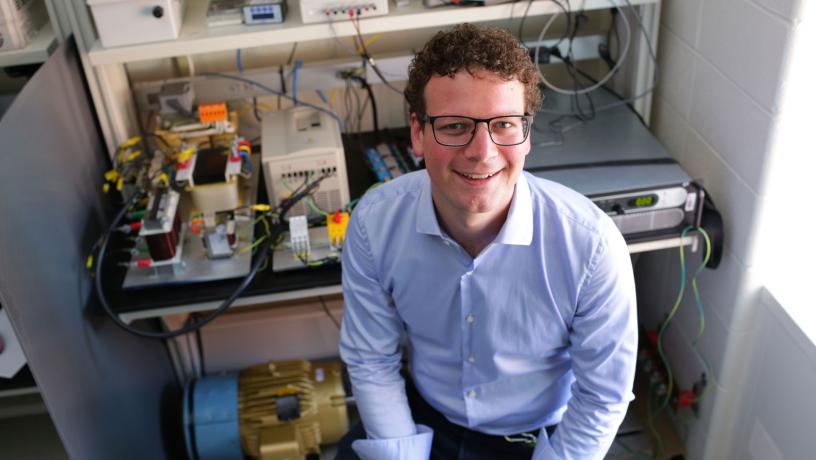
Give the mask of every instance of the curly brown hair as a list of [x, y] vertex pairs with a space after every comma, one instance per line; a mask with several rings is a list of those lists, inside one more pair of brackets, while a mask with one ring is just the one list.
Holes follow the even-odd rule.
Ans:
[[494, 27], [479, 27], [466, 23], [457, 26], [450, 30], [437, 33], [414, 58], [409, 68], [409, 77], [404, 93], [411, 112], [421, 115], [426, 115], [426, 105], [423, 95], [425, 87], [433, 75], [453, 77], [459, 71], [464, 69], [472, 75], [481, 70], [491, 72], [508, 81], [515, 79], [525, 86], [525, 108], [528, 113], [533, 114], [541, 107], [541, 94], [538, 86], [540, 77], [525, 48], [507, 31]]

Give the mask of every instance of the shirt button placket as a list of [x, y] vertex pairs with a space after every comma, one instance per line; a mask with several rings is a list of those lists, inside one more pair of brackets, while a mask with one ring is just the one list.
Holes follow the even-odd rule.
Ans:
[[463, 371], [466, 375], [469, 371], [469, 364], [474, 364], [476, 360], [473, 354], [473, 330], [472, 326], [475, 320], [475, 318], [472, 312], [473, 309], [471, 300], [469, 296], [473, 279], [472, 278], [474, 271], [472, 264], [461, 277], [460, 280], [463, 294], [467, 292], [468, 296], [463, 295], [462, 313], [467, 315], [464, 318], [465, 321], [463, 325], [464, 331], [464, 337], [462, 353], [466, 357], [464, 362], [465, 368]]

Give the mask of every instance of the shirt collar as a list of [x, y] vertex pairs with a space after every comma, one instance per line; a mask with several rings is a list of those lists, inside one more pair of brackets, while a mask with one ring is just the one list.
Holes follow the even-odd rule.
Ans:
[[443, 236], [442, 232], [436, 217], [432, 199], [430, 179], [426, 172], [423, 179], [418, 200], [418, 204], [416, 226], [416, 231], [420, 233]]
[[[532, 241], [533, 229], [533, 209], [530, 188], [524, 173], [521, 173], [518, 178], [511, 203], [507, 218], [494, 243], [513, 245], [530, 245]], [[432, 198], [430, 180], [426, 173], [418, 200], [418, 204], [416, 224], [416, 232], [444, 237], [436, 216]]]

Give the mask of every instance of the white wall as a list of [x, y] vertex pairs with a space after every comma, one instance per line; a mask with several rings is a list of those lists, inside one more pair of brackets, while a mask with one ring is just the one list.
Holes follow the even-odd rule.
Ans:
[[[652, 127], [657, 136], [693, 178], [702, 180], [723, 215], [726, 229], [726, 242], [722, 263], [716, 271], [706, 270], [700, 280], [706, 327], [699, 348], [711, 364], [710, 387], [699, 418], [689, 426], [688, 446], [690, 459], [745, 458], [729, 449], [742, 401], [741, 380], [756, 358], [746, 351], [759, 323], [753, 312], [759, 295], [757, 221], [765, 193], [765, 165], [769, 162], [770, 147], [779, 113], [779, 101], [790, 40], [799, 9], [799, 0], [664, 0], [660, 34], [659, 57], [661, 81], [654, 100]], [[673, 251], [642, 255], [636, 268], [641, 319], [648, 326], [654, 326], [673, 305], [679, 282], [679, 256]], [[704, 368], [690, 349], [698, 326], [695, 302], [689, 289], [674, 326], [667, 333], [666, 347], [681, 386], [688, 389]], [[693, 271], [701, 260], [698, 253], [687, 260]]]
[[816, 385], [816, 346], [806, 335], [770, 293], [763, 289], [760, 295], [755, 321], [763, 326], [752, 333], [749, 342], [751, 346], [744, 350], [751, 355], [750, 364], [746, 367], [744, 381], [741, 387], [743, 397], [740, 405], [735, 411], [734, 424], [734, 434], [731, 439], [730, 458], [750, 460], [772, 460], [813, 458], [812, 435], [812, 421], [816, 408], [816, 399], [811, 396]]

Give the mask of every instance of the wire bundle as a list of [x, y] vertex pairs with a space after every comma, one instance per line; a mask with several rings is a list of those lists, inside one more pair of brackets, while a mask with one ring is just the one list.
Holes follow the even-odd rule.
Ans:
[[[284, 218], [290, 209], [300, 200], [310, 195], [328, 175], [322, 175], [295, 194], [283, 200], [274, 211], [269, 211], [269, 217], [274, 216], [273, 220], [274, 224], [270, 226], [265, 223], [266, 233], [262, 239], [252, 244], [253, 249], [260, 244], [258, 251], [249, 272], [231, 294], [223, 301], [219, 307], [200, 320], [186, 325], [174, 331], [162, 332], [153, 332], [141, 330], [133, 327], [122, 321], [113, 311], [104, 292], [103, 283], [103, 264], [111, 236], [134, 205], [145, 196], [145, 191], [135, 192], [116, 215], [112, 221], [107, 231], [101, 239], [97, 255], [98, 262], [95, 269], [95, 288], [102, 308], [114, 323], [125, 330], [140, 337], [156, 339], [167, 339], [176, 337], [196, 331], [213, 320], [230, 306], [247, 288], [268, 258], [271, 246], [280, 240], [286, 228]], [[262, 215], [264, 221], [267, 216]]]

